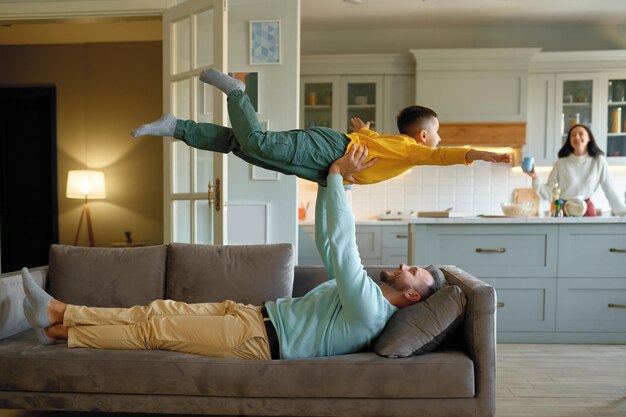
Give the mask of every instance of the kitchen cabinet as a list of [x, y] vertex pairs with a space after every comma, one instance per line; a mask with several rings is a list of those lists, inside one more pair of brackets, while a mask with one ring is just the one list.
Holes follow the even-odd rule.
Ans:
[[626, 164], [626, 99], [623, 94], [626, 87], [626, 51], [597, 51], [592, 52], [540, 52], [533, 57], [529, 70], [527, 112], [527, 136], [523, 154], [534, 156], [536, 165], [551, 166], [558, 157], [558, 152], [567, 139], [568, 130], [574, 124], [584, 124], [590, 128], [599, 146], [606, 154], [609, 164]]
[[611, 332], [626, 332], [626, 225], [600, 225], [590, 228], [580, 225], [566, 225], [560, 227], [559, 246], [559, 289], [557, 302], [558, 308], [557, 331]]
[[540, 49], [532, 48], [518, 48], [504, 49], [500, 48], [480, 49], [419, 49], [411, 50], [416, 62], [416, 97], [418, 103], [423, 103], [437, 112], [442, 123], [453, 122], [524, 122], [526, 118], [527, 77], [531, 58]]
[[[357, 224], [356, 229], [356, 242], [359, 249], [361, 260], [364, 265], [388, 265], [392, 266], [408, 262], [408, 227], [406, 224], [402, 225], [361, 225]], [[315, 225], [299, 225], [299, 234], [298, 265], [321, 265], [321, 258], [318, 253], [315, 244]]]
[[315, 55], [302, 57], [301, 82], [302, 93], [300, 123], [301, 128], [320, 127], [328, 127], [344, 132], [350, 132], [350, 118], [357, 117], [370, 123], [370, 128], [380, 133], [397, 133], [395, 118], [398, 112], [403, 108], [414, 103], [414, 68], [409, 62], [410, 56], [401, 54], [395, 55], [390, 54], [380, 55], [371, 55]]
[[410, 225], [409, 252], [411, 264], [454, 264], [495, 287], [497, 294], [497, 317], [498, 341], [520, 343], [626, 343], [626, 218], [531, 218], [525, 219], [454, 219], [412, 220]]

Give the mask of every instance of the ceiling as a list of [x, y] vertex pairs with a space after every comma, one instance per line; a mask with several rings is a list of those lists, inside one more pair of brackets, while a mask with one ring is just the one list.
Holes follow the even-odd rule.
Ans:
[[353, 29], [430, 28], [442, 27], [497, 26], [516, 25], [520, 26], [537, 25], [626, 25], [626, 0], [346, 0], [301, 0], [301, 17], [303, 30]]

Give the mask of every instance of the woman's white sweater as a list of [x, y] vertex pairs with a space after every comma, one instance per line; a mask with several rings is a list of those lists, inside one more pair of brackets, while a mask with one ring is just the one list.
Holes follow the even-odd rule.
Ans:
[[626, 215], [626, 206], [623, 195], [618, 194], [613, 180], [608, 169], [608, 164], [605, 157], [599, 155], [592, 158], [589, 154], [578, 156], [573, 153], [566, 157], [559, 158], [555, 163], [545, 185], [539, 178], [533, 179], [533, 187], [540, 198], [550, 200], [553, 187], [558, 183], [561, 192], [560, 197], [565, 200], [571, 199], [578, 196], [584, 199], [590, 198], [601, 185], [613, 213]]

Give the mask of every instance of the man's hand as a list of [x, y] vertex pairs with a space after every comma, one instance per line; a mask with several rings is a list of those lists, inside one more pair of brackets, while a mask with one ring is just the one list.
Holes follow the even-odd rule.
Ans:
[[489, 162], [498, 163], [511, 163], [512, 159], [511, 155], [507, 153], [502, 154], [493, 152], [485, 151], [481, 151], [472, 149], [466, 153], [466, 161], [471, 162], [477, 160], [481, 160]]
[[351, 118], [351, 124], [350, 129], [354, 132], [356, 132], [364, 128], [369, 130], [370, 126], [370, 122], [363, 122], [360, 118], [356, 117]]
[[366, 162], [368, 154], [367, 147], [357, 144], [353, 144], [349, 151], [343, 156], [332, 163], [329, 170], [329, 174], [336, 173], [340, 174], [345, 180], [351, 183], [358, 183], [356, 179], [351, 175], [371, 167], [377, 160], [376, 158]]

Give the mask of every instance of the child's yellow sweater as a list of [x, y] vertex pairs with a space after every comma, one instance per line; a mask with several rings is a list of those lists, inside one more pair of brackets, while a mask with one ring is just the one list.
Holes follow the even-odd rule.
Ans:
[[406, 135], [381, 135], [374, 131], [362, 129], [357, 132], [346, 134], [350, 141], [346, 149], [346, 154], [355, 143], [367, 146], [368, 152], [368, 160], [378, 158], [377, 162], [370, 168], [352, 175], [361, 184], [370, 184], [383, 181], [399, 175], [416, 165], [433, 165], [442, 166], [460, 164], [470, 165], [466, 160], [466, 154], [470, 149], [458, 147], [445, 147], [433, 148], [419, 144], [412, 138]]

